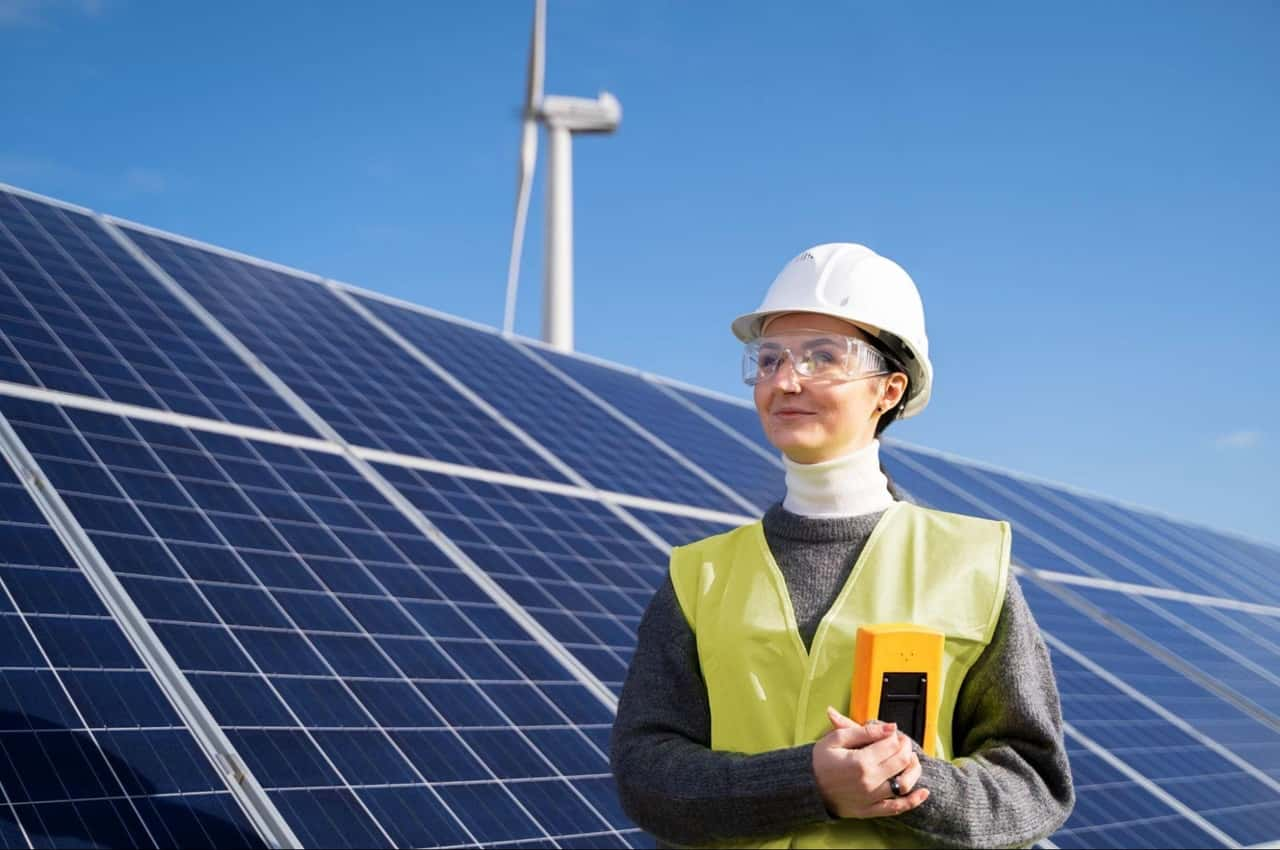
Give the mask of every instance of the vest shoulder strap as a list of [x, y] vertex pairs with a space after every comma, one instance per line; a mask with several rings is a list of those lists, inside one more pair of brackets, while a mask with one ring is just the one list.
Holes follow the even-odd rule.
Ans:
[[697, 611], [700, 599], [708, 589], [708, 585], [715, 581], [718, 564], [726, 566], [731, 563], [734, 554], [755, 539], [754, 535], [761, 522], [757, 520], [726, 532], [673, 548], [670, 558], [669, 572], [675, 592], [683, 614], [691, 629], [696, 633]]

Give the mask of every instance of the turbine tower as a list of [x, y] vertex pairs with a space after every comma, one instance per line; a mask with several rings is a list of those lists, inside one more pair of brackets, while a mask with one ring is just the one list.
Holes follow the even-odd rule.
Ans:
[[547, 127], [549, 146], [547, 201], [545, 228], [543, 340], [559, 350], [573, 350], [573, 266], [572, 159], [571, 142], [573, 134], [614, 132], [620, 123], [622, 107], [614, 96], [604, 91], [596, 99], [543, 95], [545, 53], [545, 0], [535, 0], [535, 6], [527, 74], [526, 96], [522, 116], [522, 138], [518, 164], [517, 196], [504, 319], [504, 334], [512, 335], [520, 263], [531, 189], [536, 163], [539, 122]]

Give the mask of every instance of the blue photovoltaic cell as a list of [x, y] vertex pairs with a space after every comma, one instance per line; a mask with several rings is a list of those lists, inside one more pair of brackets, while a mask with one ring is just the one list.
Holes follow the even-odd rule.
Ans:
[[[1280, 602], [1274, 571], [1241, 558], [1219, 555], [1210, 547], [1193, 545], [1197, 529], [1074, 494], [1064, 489], [1033, 483], [1006, 474], [917, 451], [889, 442], [881, 455], [894, 480], [919, 501], [939, 509], [1010, 520], [1014, 526], [1014, 557], [1017, 562], [1028, 567], [1104, 577], [1112, 580], [1269, 604]], [[1191, 546], [1178, 537], [1193, 539]]]
[[540, 355], [688, 458], [757, 506], [760, 512], [782, 499], [784, 492], [784, 475], [781, 466], [729, 436], [721, 429], [639, 376], [545, 349], [533, 349]]
[[[338, 456], [0, 397], [3, 410], [292, 828], [308, 847], [423, 846], [574, 837], [641, 840], [613, 803], [606, 752], [612, 714]], [[58, 445], [52, 456], [36, 447]]]
[[[1280, 677], [1280, 644], [1276, 642], [1280, 636], [1258, 628], [1259, 618], [1242, 612], [1233, 612], [1217, 607], [1165, 599], [1146, 599], [1147, 603], [1177, 618], [1191, 627], [1219, 642], [1263, 670], [1271, 678]], [[1240, 617], [1232, 614], [1249, 617], [1249, 625]], [[1272, 619], [1273, 626], [1280, 626], [1279, 620]]]
[[[1214, 618], [1225, 620], [1235, 631], [1248, 637], [1251, 643], [1259, 645], [1268, 657], [1280, 652], [1280, 612], [1270, 616], [1251, 612], [1218, 608], [1214, 608], [1211, 613]], [[1235, 645], [1247, 654], [1250, 652], [1248, 643], [1240, 641]], [[1274, 671], [1280, 668], [1280, 664], [1271, 663], [1268, 666], [1264, 660], [1263, 665]]]
[[[913, 500], [933, 509], [962, 514], [1000, 519], [1008, 518], [993, 511], [986, 511], [967, 497], [963, 488], [914, 463], [918, 453], [908, 453], [897, 444], [884, 442], [880, 453], [882, 464], [895, 484]], [[1012, 543], [1012, 557], [1016, 563], [1048, 570], [1081, 574], [1085, 572], [1072, 561], [1067, 560], [1060, 550], [1043, 545], [1034, 537], [1023, 533], [1015, 522]]]
[[0, 191], [0, 379], [268, 429], [310, 435], [313, 431], [231, 351], [87, 215]]
[[600, 488], [727, 511], [738, 511], [742, 508], [603, 409], [515, 348], [498, 334], [471, 328], [361, 295], [362, 303], [419, 349], [428, 355], [589, 481]]
[[671, 388], [684, 398], [712, 415], [744, 436], [754, 441], [768, 452], [780, 456], [779, 452], [768, 440], [764, 433], [758, 414], [750, 404], [735, 404], [722, 399], [680, 388]]
[[634, 647], [638, 622], [654, 591], [666, 575], [667, 556], [598, 502], [399, 467], [379, 466], [379, 470], [478, 565], [612, 690], [619, 691]]
[[[1117, 581], [1154, 585], [1171, 586], [1159, 576], [1139, 565], [1124, 562], [1061, 520], [1056, 513], [1039, 503], [1027, 504], [996, 488], [983, 470], [926, 453], [895, 446], [885, 448], [886, 464], [890, 457], [900, 462], [891, 468], [897, 481], [902, 470], [902, 484], [916, 495], [912, 482], [931, 477], [943, 480], [966, 495], [968, 507], [961, 512], [1009, 520], [1014, 526], [1014, 557], [1019, 564], [1036, 569], [1071, 572], [1105, 577]], [[907, 467], [918, 474], [905, 473]], [[929, 500], [927, 495], [919, 492], [920, 497]]]
[[1172, 561], [1196, 576], [1202, 589], [1197, 592], [1280, 606], [1280, 582], [1275, 581], [1280, 569], [1280, 559], [1273, 552], [1269, 560], [1262, 556], [1268, 551], [1263, 547], [1251, 548], [1239, 541], [1184, 523], [1175, 522], [1149, 513], [1115, 505], [1102, 500], [1079, 497], [1080, 502], [1124, 534], [1160, 553], [1163, 560]]
[[1054, 845], [1064, 848], [1157, 848], [1180, 847], [1215, 848], [1228, 846], [1167, 804], [1151, 795], [1144, 787], [1068, 736], [1067, 748], [1076, 796], [1075, 807], [1066, 824], [1050, 837]]
[[1280, 672], [1273, 655], [1271, 666], [1261, 671], [1229, 656], [1200, 638], [1183, 623], [1172, 621], [1159, 613], [1154, 601], [1122, 594], [1110, 590], [1076, 587], [1075, 592], [1106, 612], [1107, 616], [1134, 630], [1220, 685], [1233, 691], [1243, 700], [1251, 702], [1258, 709], [1271, 714], [1273, 724], [1280, 730], [1280, 687], [1274, 679]]
[[[628, 507], [627, 512], [639, 520], [672, 546], [684, 545], [714, 535], [729, 531], [738, 526], [717, 521], [700, 519], [683, 515], [663, 512], [642, 510]], [[744, 523], [750, 520], [744, 519]]]
[[983, 486], [980, 498], [995, 485], [1033, 506], [1040, 516], [1052, 517], [1071, 528], [1073, 532], [1062, 545], [1075, 545], [1072, 551], [1108, 578], [1219, 596], [1224, 595], [1260, 602], [1275, 601], [1275, 591], [1269, 587], [1260, 592], [1255, 589], [1262, 576], [1229, 572], [1211, 567], [1202, 560], [1172, 559], [1142, 542], [1113, 521], [1106, 521], [1096, 507], [1099, 502], [1077, 496], [1064, 489], [1029, 483], [1014, 476], [990, 470], [969, 467], [964, 470], [968, 477]]
[[125, 233], [344, 437], [354, 444], [533, 477], [566, 480], [489, 416], [464, 399], [321, 285], [283, 272], [126, 227]]
[[[1280, 800], [1273, 789], [1061, 652], [1054, 652], [1053, 663], [1066, 721], [1239, 842], [1247, 845], [1271, 839], [1280, 832]], [[1040, 628], [1264, 771], [1280, 735], [1120, 638], [1033, 581], [1023, 580], [1021, 586]], [[1068, 738], [1080, 801], [1066, 828], [1069, 834], [1086, 829], [1073, 838], [1051, 839], [1062, 846], [1168, 846], [1171, 836], [1195, 827], [1192, 823], [1170, 824], [1166, 805], [1151, 796], [1134, 803], [1125, 787], [1105, 784], [1117, 780], [1095, 779], [1089, 764], [1080, 760], [1079, 746]], [[1097, 828], [1123, 825], [1110, 839], [1102, 838]], [[1261, 756], [1256, 748], [1271, 746]], [[1208, 835], [1205, 846], [1214, 846]]]
[[0, 845], [46, 847], [257, 847], [263, 844], [222, 781], [38, 508], [5, 462], [0, 459]]

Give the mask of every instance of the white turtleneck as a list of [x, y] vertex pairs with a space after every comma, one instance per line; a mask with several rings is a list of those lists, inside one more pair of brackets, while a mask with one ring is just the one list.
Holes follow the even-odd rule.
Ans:
[[895, 501], [888, 489], [888, 481], [880, 469], [878, 456], [879, 442], [873, 439], [870, 444], [852, 453], [831, 460], [810, 464], [797, 463], [784, 456], [786, 492], [783, 508], [792, 513], [815, 518], [857, 516], [886, 509]]

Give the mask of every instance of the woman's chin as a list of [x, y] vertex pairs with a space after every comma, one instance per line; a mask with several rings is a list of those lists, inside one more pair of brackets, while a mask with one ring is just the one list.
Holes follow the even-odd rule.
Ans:
[[811, 463], [825, 454], [824, 445], [821, 441], [794, 439], [792, 440], [773, 440], [774, 445], [791, 460], [798, 463]]

